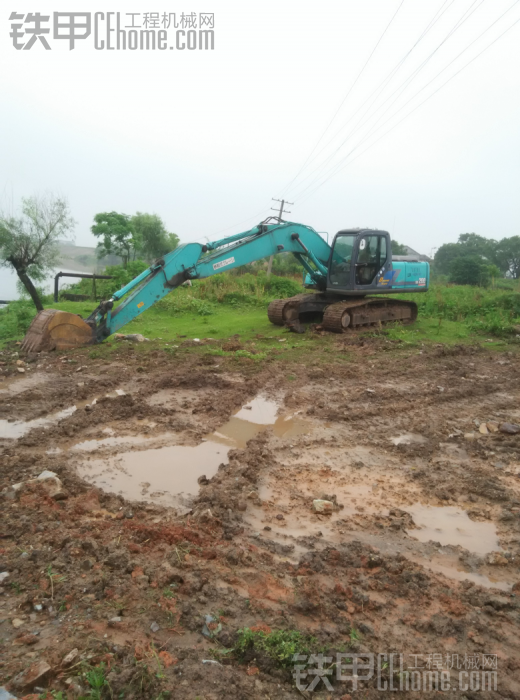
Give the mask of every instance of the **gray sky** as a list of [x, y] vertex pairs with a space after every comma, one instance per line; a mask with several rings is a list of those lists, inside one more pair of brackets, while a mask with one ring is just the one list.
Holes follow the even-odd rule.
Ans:
[[[49, 52], [37, 43], [29, 50], [17, 51], [11, 46], [9, 12], [33, 12], [35, 3], [5, 5], [0, 22], [0, 90], [3, 98], [0, 113], [0, 192], [4, 208], [24, 196], [49, 190], [67, 195], [77, 222], [76, 243], [95, 245], [89, 230], [95, 213], [108, 210], [156, 213], [185, 241], [240, 232], [260, 220], [298, 172], [353, 83], [397, 8], [401, 7], [320, 145], [327, 147], [286, 193], [295, 204], [287, 218], [333, 233], [344, 227], [369, 226], [388, 229], [395, 238], [425, 253], [467, 231], [497, 238], [520, 234], [520, 40], [520, 22], [408, 118], [319, 189], [302, 192], [320, 171], [303, 180], [353, 129], [371, 101], [361, 106], [414, 44], [435, 15], [445, 12], [410, 54], [371, 108], [372, 119], [354, 133], [329, 164], [334, 165], [358, 144], [370, 126], [381, 127], [350, 155], [354, 158], [520, 17], [520, 2], [415, 98], [415, 94], [509, 7], [515, 0], [406, 0], [280, 1], [247, 3], [230, 0], [202, 0], [152, 7], [136, 0], [113, 0], [109, 3], [38, 0], [38, 11], [121, 11], [123, 25], [131, 21], [123, 14], [151, 12], [213, 12], [215, 16], [215, 51], [95, 51], [92, 37], [77, 41], [75, 49], [49, 35]], [[465, 16], [467, 20], [446, 40], [402, 93], [382, 102], [413, 74]], [[392, 119], [391, 115], [412, 97], [412, 101]], [[351, 119], [328, 147], [326, 142]]]

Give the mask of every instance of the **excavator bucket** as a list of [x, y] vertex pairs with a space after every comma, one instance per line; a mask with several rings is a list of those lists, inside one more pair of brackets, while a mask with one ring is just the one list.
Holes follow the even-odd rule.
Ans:
[[38, 313], [32, 321], [26, 334], [21, 347], [23, 351], [34, 353], [43, 351], [71, 349], [94, 343], [93, 329], [78, 315], [53, 309], [47, 309]]

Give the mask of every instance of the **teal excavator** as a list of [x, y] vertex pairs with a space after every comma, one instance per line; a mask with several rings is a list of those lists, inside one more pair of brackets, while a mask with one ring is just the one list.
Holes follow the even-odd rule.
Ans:
[[88, 318], [84, 319], [75, 314], [52, 309], [42, 311], [33, 319], [22, 345], [23, 350], [34, 353], [44, 350], [61, 350], [100, 342], [123, 327], [166, 295], [189, 280], [202, 279], [283, 252], [291, 252], [304, 269], [304, 286], [311, 292], [271, 302], [268, 307], [268, 318], [273, 323], [302, 333], [306, 321], [317, 320], [324, 330], [339, 333], [364, 326], [378, 325], [389, 322], [411, 322], [417, 318], [417, 306], [414, 302], [380, 296], [406, 292], [426, 292], [429, 284], [429, 264], [412, 256], [392, 256], [390, 235], [386, 231], [366, 229], [347, 229], [339, 231], [330, 245], [311, 227], [270, 217], [250, 230], [206, 244], [188, 243], [180, 245], [172, 252], [157, 260], [145, 271], [98, 306]]

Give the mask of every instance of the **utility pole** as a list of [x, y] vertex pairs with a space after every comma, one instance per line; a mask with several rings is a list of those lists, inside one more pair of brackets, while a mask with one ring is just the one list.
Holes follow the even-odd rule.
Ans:
[[[291, 213], [290, 211], [284, 210], [284, 205], [287, 204], [293, 205], [295, 203], [288, 202], [284, 199], [280, 200], [275, 198], [271, 198], [275, 201], [280, 202], [280, 207], [279, 211], [278, 218], [281, 223], [282, 219], [282, 213]], [[273, 259], [274, 257], [272, 254], [269, 259], [267, 273], [267, 278], [271, 275]], [[275, 208], [271, 208], [272, 210], [277, 211]]]

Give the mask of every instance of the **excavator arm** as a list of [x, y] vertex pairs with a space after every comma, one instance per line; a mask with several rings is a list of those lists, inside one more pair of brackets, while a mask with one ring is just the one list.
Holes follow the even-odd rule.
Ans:
[[[313, 228], [285, 221], [275, 224], [262, 223], [248, 231], [207, 244], [191, 243], [183, 244], [154, 264], [122, 289], [115, 293], [110, 300], [103, 302], [86, 321], [94, 328], [95, 340], [99, 342], [127, 324], [185, 281], [206, 278], [281, 252], [292, 252], [304, 266], [318, 288], [325, 288], [330, 247]], [[131, 293], [114, 309], [114, 302]]]
[[149, 268], [104, 302], [84, 321], [74, 314], [47, 309], [35, 317], [24, 340], [22, 349], [31, 352], [53, 349], [64, 349], [90, 343], [100, 342], [120, 329], [187, 280], [202, 279], [283, 252], [292, 252], [309, 275], [315, 288], [326, 289], [327, 269], [331, 248], [313, 228], [300, 224], [269, 219], [250, 230], [203, 245], [198, 243], [185, 243], [152, 264]]

